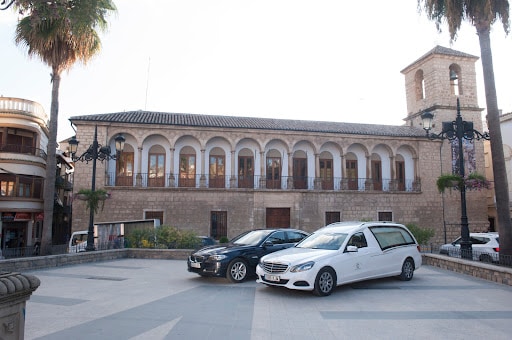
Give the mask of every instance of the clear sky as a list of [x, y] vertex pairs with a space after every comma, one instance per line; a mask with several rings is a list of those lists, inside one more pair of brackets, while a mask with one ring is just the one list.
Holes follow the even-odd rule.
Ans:
[[[63, 74], [60, 91], [59, 141], [73, 134], [68, 118], [72, 116], [138, 110], [276, 118], [401, 125], [407, 113], [405, 95], [404, 76], [399, 72], [438, 44], [480, 57], [478, 37], [474, 28], [465, 23], [457, 40], [451, 46], [447, 30], [439, 35], [433, 22], [428, 21], [424, 13], [418, 13], [416, 0], [372, 1], [307, 0], [114, 0], [119, 12], [109, 18], [109, 29], [102, 37], [103, 49], [86, 66], [79, 64]], [[37, 59], [29, 59], [25, 50], [15, 45], [13, 39], [17, 16], [12, 10], [0, 11], [0, 95], [34, 100], [42, 104], [49, 116], [51, 97], [50, 68]], [[512, 75], [512, 36], [506, 37], [500, 22], [494, 25], [491, 39], [499, 107], [505, 112], [512, 112], [512, 95], [510, 91]], [[477, 63], [479, 106], [486, 107], [480, 59]]]

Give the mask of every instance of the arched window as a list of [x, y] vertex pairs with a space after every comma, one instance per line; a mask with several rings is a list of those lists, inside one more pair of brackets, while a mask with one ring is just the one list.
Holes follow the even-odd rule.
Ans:
[[159, 145], [153, 145], [149, 151], [148, 160], [148, 186], [153, 187], [163, 187], [165, 184], [165, 151], [163, 147]]
[[209, 187], [214, 188], [225, 188], [225, 158], [224, 151], [220, 148], [215, 147], [211, 150], [209, 158]]
[[461, 70], [460, 66], [456, 64], [452, 64], [449, 68], [449, 76], [451, 93], [454, 95], [458, 96], [463, 94], [462, 89], [462, 85]]
[[418, 70], [415, 75], [415, 83], [416, 95], [416, 99], [419, 100], [425, 99], [425, 87], [423, 70]]
[[191, 147], [185, 147], [180, 151], [179, 172], [179, 187], [195, 187], [196, 167], [196, 159], [195, 150]]

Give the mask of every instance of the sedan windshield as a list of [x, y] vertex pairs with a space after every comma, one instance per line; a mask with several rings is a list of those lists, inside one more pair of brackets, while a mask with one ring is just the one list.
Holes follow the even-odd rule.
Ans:
[[324, 249], [331, 250], [336, 250], [340, 248], [346, 238], [348, 234], [340, 233], [323, 233], [319, 234], [313, 234], [308, 237], [296, 246], [298, 248]]
[[257, 245], [271, 233], [271, 231], [267, 230], [257, 230], [246, 233], [235, 239], [232, 243], [238, 245], [244, 245], [255, 246]]

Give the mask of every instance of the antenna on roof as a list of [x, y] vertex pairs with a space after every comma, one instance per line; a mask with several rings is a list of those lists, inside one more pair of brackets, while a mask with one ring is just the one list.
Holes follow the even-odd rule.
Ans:
[[149, 85], [150, 66], [150, 58], [149, 56], [148, 62], [147, 77], [146, 92], [145, 101], [144, 110], [148, 109], [147, 108], [148, 89]]

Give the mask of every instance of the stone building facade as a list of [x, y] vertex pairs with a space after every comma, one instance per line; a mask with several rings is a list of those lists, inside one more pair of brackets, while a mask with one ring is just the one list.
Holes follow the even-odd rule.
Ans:
[[[474, 121], [476, 127], [481, 126], [480, 109], [476, 103], [475, 57], [438, 46], [402, 71], [405, 76], [408, 105], [406, 124], [399, 126], [201, 115], [138, 111], [78, 116], [70, 119], [77, 129], [77, 138], [80, 142], [77, 155], [84, 153], [93, 140], [94, 131], [97, 126], [98, 142], [115, 150], [114, 139], [120, 133], [127, 139], [124, 149], [117, 159], [97, 163], [96, 186], [111, 191], [111, 197], [94, 219], [99, 222], [151, 218], [160, 218], [162, 223], [217, 238], [224, 236], [230, 238], [247, 229], [271, 227], [291, 227], [311, 231], [331, 222], [342, 220], [391, 220], [436, 229], [435, 244], [460, 234], [460, 201], [456, 192], [439, 193], [434, 182], [441, 173], [451, 171], [452, 153], [447, 141], [430, 141], [421, 127], [420, 114], [427, 110], [434, 113], [436, 122], [455, 118], [456, 93], [451, 92], [450, 70], [455, 70], [463, 81], [458, 84], [464, 119]], [[470, 229], [482, 228], [487, 222], [485, 193], [475, 192], [468, 195]], [[76, 163], [74, 177], [75, 191], [90, 187], [92, 173], [91, 164]], [[89, 221], [84, 202], [75, 200], [73, 206], [73, 230], [86, 230]], [[483, 172], [483, 147], [476, 142], [471, 152], [471, 166]]]

